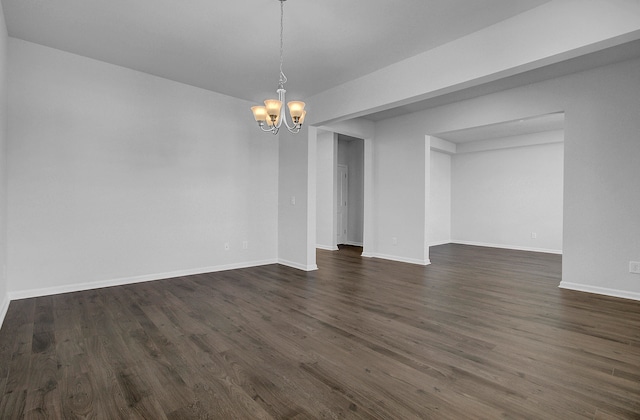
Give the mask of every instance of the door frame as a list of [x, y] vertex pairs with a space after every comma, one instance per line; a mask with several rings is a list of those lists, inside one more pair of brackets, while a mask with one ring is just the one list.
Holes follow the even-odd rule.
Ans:
[[[337, 164], [336, 167], [336, 206], [335, 210], [336, 220], [336, 245], [345, 244], [348, 242], [348, 220], [349, 204], [348, 177], [349, 171], [347, 165]], [[341, 215], [338, 212], [342, 199], [345, 200], [344, 208], [341, 223], [337, 222]], [[342, 178], [341, 173], [344, 173], [347, 182], [344, 185], [344, 191], [341, 191], [342, 187]], [[340, 234], [338, 227], [341, 225], [344, 234]], [[342, 238], [341, 242], [338, 238]]]

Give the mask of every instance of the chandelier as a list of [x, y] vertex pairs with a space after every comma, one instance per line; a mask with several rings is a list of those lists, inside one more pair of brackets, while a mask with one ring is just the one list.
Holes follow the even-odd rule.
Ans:
[[277, 0], [281, 2], [280, 27], [280, 73], [278, 87], [276, 91], [278, 95], [278, 99], [268, 99], [264, 101], [265, 106], [255, 106], [251, 107], [255, 119], [262, 131], [277, 134], [283, 122], [290, 133], [298, 133], [302, 126], [306, 113], [304, 109], [306, 103], [299, 101], [291, 101], [287, 103], [292, 122], [291, 126], [287, 120], [286, 112], [282, 111], [282, 106], [285, 102], [285, 97], [286, 91], [284, 88], [287, 79], [283, 71], [283, 30], [284, 2], [287, 0]]

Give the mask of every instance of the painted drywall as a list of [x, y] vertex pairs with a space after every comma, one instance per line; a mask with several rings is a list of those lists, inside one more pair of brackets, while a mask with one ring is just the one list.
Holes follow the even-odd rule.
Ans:
[[7, 135], [7, 77], [8, 55], [8, 38], [2, 6], [0, 3], [0, 327], [9, 305], [8, 288], [8, 282], [6, 268], [6, 250], [7, 246], [6, 231], [7, 199], [7, 162], [6, 157]]
[[227, 268], [276, 262], [277, 258], [277, 237], [278, 139], [259, 132], [251, 121], [248, 102], [16, 39], [10, 38], [9, 46], [8, 227], [8, 271], [10, 295], [18, 297]]
[[373, 121], [362, 118], [355, 118], [333, 123], [329, 125], [320, 127], [319, 128], [323, 130], [355, 138], [366, 139], [370, 139], [374, 137], [375, 133], [375, 124]]
[[451, 203], [452, 175], [451, 155], [445, 153], [434, 151], [432, 148], [430, 155], [430, 189], [429, 211], [427, 220], [428, 228], [428, 232], [427, 236], [430, 246], [449, 243], [451, 242]]
[[[556, 143], [459, 154], [452, 156], [452, 242], [559, 253], [562, 249], [563, 193], [563, 131], [555, 131]], [[534, 232], [537, 238], [531, 237]]]
[[426, 146], [424, 132], [405, 130], [402, 124], [398, 125], [399, 119], [376, 121], [375, 139], [371, 142], [373, 149], [371, 165], [373, 169], [373, 221], [370, 225], [376, 230], [373, 236], [375, 240], [374, 246], [368, 249], [364, 255], [419, 264], [429, 264], [425, 257], [425, 249], [428, 249], [425, 239], [426, 214], [425, 210], [426, 196]]
[[363, 242], [364, 194], [364, 140], [338, 135], [338, 164], [347, 166], [348, 170], [348, 200], [347, 235], [347, 245], [362, 246]]
[[640, 60], [633, 60], [616, 65], [604, 67], [566, 78], [567, 84], [561, 85], [565, 80], [550, 84], [549, 89], [561, 89], [571, 101], [567, 106], [565, 137], [565, 170], [563, 266], [562, 287], [632, 298], [640, 300], [640, 275], [628, 273], [629, 261], [640, 261], [640, 194], [636, 193], [640, 176], [640, 119], [637, 114], [640, 107]]
[[317, 165], [316, 169], [317, 175], [316, 190], [317, 192], [316, 211], [316, 247], [328, 250], [337, 250], [335, 236], [335, 178], [337, 150], [337, 136], [334, 132], [320, 131], [317, 137]]
[[348, 148], [349, 160], [349, 210], [348, 221], [349, 225], [348, 234], [348, 243], [352, 245], [362, 246], [363, 242], [364, 208], [364, 140], [358, 139], [351, 141]]
[[317, 130], [312, 127], [304, 127], [298, 134], [291, 134], [286, 129], [279, 132], [279, 170], [278, 193], [279, 206], [278, 219], [278, 260], [281, 264], [308, 271], [317, 269], [315, 256], [316, 242], [316, 201]]

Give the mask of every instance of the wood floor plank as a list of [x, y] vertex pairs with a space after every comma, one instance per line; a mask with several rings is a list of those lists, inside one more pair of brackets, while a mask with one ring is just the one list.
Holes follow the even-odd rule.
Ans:
[[28, 379], [29, 387], [26, 400], [26, 416], [32, 418], [61, 418], [60, 403], [57, 376], [57, 363], [54, 320], [53, 311], [53, 300], [51, 296], [36, 298], [31, 354], [31, 362], [30, 375]]
[[35, 299], [12, 302], [9, 307], [11, 314], [8, 313], [3, 326], [8, 322], [16, 323], [9, 329], [13, 331], [11, 337], [4, 336], [8, 341], [2, 348], [4, 354], [1, 358], [8, 364], [2, 368], [7, 374], [4, 393], [0, 402], [0, 418], [14, 416], [18, 418], [24, 417], [26, 410], [27, 395], [29, 388], [29, 377], [31, 373], [31, 354], [34, 326]]
[[430, 267], [360, 257], [360, 248], [342, 247], [338, 252], [318, 251], [318, 272], [304, 272], [276, 264], [11, 302], [0, 335], [0, 418], [217, 419], [244, 418], [277, 419], [337, 418], [391, 419], [412, 418], [640, 419], [640, 302], [558, 289], [562, 257], [557, 255], [459, 245], [432, 247]]

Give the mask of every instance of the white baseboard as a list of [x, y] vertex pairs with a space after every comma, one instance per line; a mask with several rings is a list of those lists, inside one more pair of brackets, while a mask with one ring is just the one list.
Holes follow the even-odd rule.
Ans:
[[525, 251], [546, 253], [557, 254], [562, 254], [562, 250], [528, 247], [511, 245], [497, 244], [470, 241], [456, 240], [452, 240], [451, 243], [457, 244], [477, 246], [497, 248], [505, 249], [520, 250]]
[[562, 281], [559, 286], [560, 288], [577, 291], [622, 298], [640, 301], [640, 293], [600, 287], [581, 284]]
[[430, 243], [429, 244], [430, 247], [433, 246], [443, 245], [448, 244], [453, 242], [450, 240], [446, 240], [444, 241], [438, 241]]
[[424, 260], [408, 258], [403, 257], [384, 254], [374, 253], [367, 252], [367, 253], [364, 252], [360, 255], [363, 257], [372, 258], [376, 258], [394, 261], [413, 264], [425, 266], [431, 264], [429, 259]]
[[316, 248], [319, 249], [330, 251], [337, 251], [338, 249], [338, 247], [334, 245], [335, 246], [326, 245], [316, 244]]
[[363, 243], [362, 242], [358, 242], [348, 241], [344, 244], [351, 246], [363, 247]]
[[8, 297], [8, 296], [5, 295], [0, 305], [0, 328], [2, 327], [5, 317], [7, 313], [10, 301]]
[[278, 263], [279, 264], [284, 265], [290, 267], [304, 271], [313, 271], [318, 270], [318, 268], [316, 264], [309, 265], [305, 265], [286, 260], [280, 259], [279, 258]]
[[274, 259], [270, 260], [266, 260], [238, 263], [184, 270], [123, 278], [101, 281], [64, 285], [46, 288], [9, 292], [9, 299], [13, 300], [73, 292], [130, 284], [159, 280], [192, 275], [223, 271], [272, 264], [276, 264], [277, 260]]

